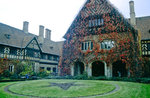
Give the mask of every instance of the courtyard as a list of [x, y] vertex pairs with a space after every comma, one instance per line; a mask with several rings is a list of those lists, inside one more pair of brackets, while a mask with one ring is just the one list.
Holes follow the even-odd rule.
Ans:
[[41, 80], [33, 80], [29, 81], [11, 82], [1, 82], [0, 85], [0, 97], [3, 98], [29, 98], [33, 97], [40, 98], [149, 98], [150, 94], [150, 84], [146, 84], [129, 82], [110, 81], [96, 80], [76, 80], [50, 79], [45, 79]]

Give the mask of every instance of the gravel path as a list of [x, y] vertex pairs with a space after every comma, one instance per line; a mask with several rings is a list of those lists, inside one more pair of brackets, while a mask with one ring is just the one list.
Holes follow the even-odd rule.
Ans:
[[[114, 85], [116, 88], [115, 89], [109, 92], [107, 92], [102, 94], [92, 95], [88, 96], [74, 97], [61, 97], [64, 98], [90, 98], [94, 97], [92, 98], [99, 96], [103, 96], [111, 94], [116, 92], [120, 89], [119, 85], [115, 84], [111, 84]], [[4, 88], [5, 93], [6, 92], [14, 95], [27, 97], [32, 98], [59, 98], [57, 97], [42, 97], [36, 96], [26, 95], [15, 93], [9, 90], [9, 87], [15, 84], [12, 84], [7, 86]]]

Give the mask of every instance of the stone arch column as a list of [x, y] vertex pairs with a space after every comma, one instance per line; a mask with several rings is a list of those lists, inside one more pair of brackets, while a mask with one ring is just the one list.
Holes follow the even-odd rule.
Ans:
[[92, 76], [92, 65], [91, 64], [93, 63], [89, 63], [87, 67], [87, 72], [88, 76]]
[[104, 70], [105, 68], [104, 72], [106, 73], [104, 73], [106, 77], [108, 76], [108, 72], [107, 63], [105, 61], [101, 61], [104, 63]]
[[74, 76], [74, 66], [75, 65], [71, 64], [71, 76]]
[[109, 63], [111, 64], [107, 65], [107, 77], [112, 77], [112, 63]]

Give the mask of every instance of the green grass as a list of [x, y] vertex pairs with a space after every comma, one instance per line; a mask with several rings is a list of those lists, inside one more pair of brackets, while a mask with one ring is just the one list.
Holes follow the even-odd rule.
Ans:
[[27, 97], [22, 97], [10, 94], [9, 94], [6, 92], [4, 90], [5, 87], [14, 83], [15, 82], [10, 82], [12, 83], [0, 83], [0, 98], [25, 98]]
[[[150, 84], [135, 83], [129, 82], [112, 82], [118, 84], [120, 86], [120, 90], [117, 92], [110, 95], [107, 95], [99, 98], [117, 98], [115, 97], [120, 98], [150, 98]], [[100, 97], [95, 97], [98, 98]]]
[[[100, 94], [111, 91], [116, 88], [114, 87], [116, 86], [114, 86], [110, 84], [108, 84], [103, 81], [89, 81], [91, 80], [86, 81], [82, 80], [83, 81], [71, 80], [39, 80], [37, 81], [29, 81], [23, 82], [13, 85], [9, 88], [10, 91], [21, 94], [28, 95], [44, 97], [71, 97], [82, 96], [86, 96]], [[75, 82], [75, 84], [79, 84], [82, 86], [71, 86], [68, 90], [64, 90], [59, 87], [55, 86], [49, 87], [49, 86], [51, 82], [58, 83], [66, 83]]]
[[[57, 98], [65, 97], [69, 97], [86, 96], [91, 95], [100, 94], [111, 91], [116, 88], [111, 84], [117, 84], [120, 86], [120, 90], [116, 92], [109, 95], [102, 96], [98, 96], [95, 98], [149, 98], [150, 96], [150, 84], [144, 84], [128, 82], [105, 81], [87, 80], [38, 80], [34, 81], [28, 81], [16, 82], [4, 83], [0, 83], [0, 98], [26, 98], [28, 97], [19, 96], [7, 93], [4, 90], [5, 87], [11, 84], [15, 84], [11, 86], [10, 86], [9, 90], [13, 91], [13, 92], [26, 95], [30, 95], [44, 97], [59, 97]], [[70, 82], [75, 82], [75, 84], [84, 84], [80, 86], [73, 86], [68, 89], [69, 90], [64, 90], [56, 86], [48, 87], [49, 86], [51, 82], [63, 83]]]

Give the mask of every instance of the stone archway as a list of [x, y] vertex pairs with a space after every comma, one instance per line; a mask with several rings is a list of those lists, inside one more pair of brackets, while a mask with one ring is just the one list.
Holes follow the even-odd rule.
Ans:
[[112, 71], [113, 77], [127, 77], [127, 74], [126, 63], [125, 63], [120, 60], [117, 61], [112, 64]]
[[105, 76], [105, 68], [104, 63], [99, 61], [96, 61], [92, 63], [92, 76], [98, 77], [99, 76]]
[[77, 61], [76, 63], [75, 61], [74, 70], [74, 76], [75, 76], [83, 74], [83, 73], [85, 69], [84, 68], [84, 63]]

